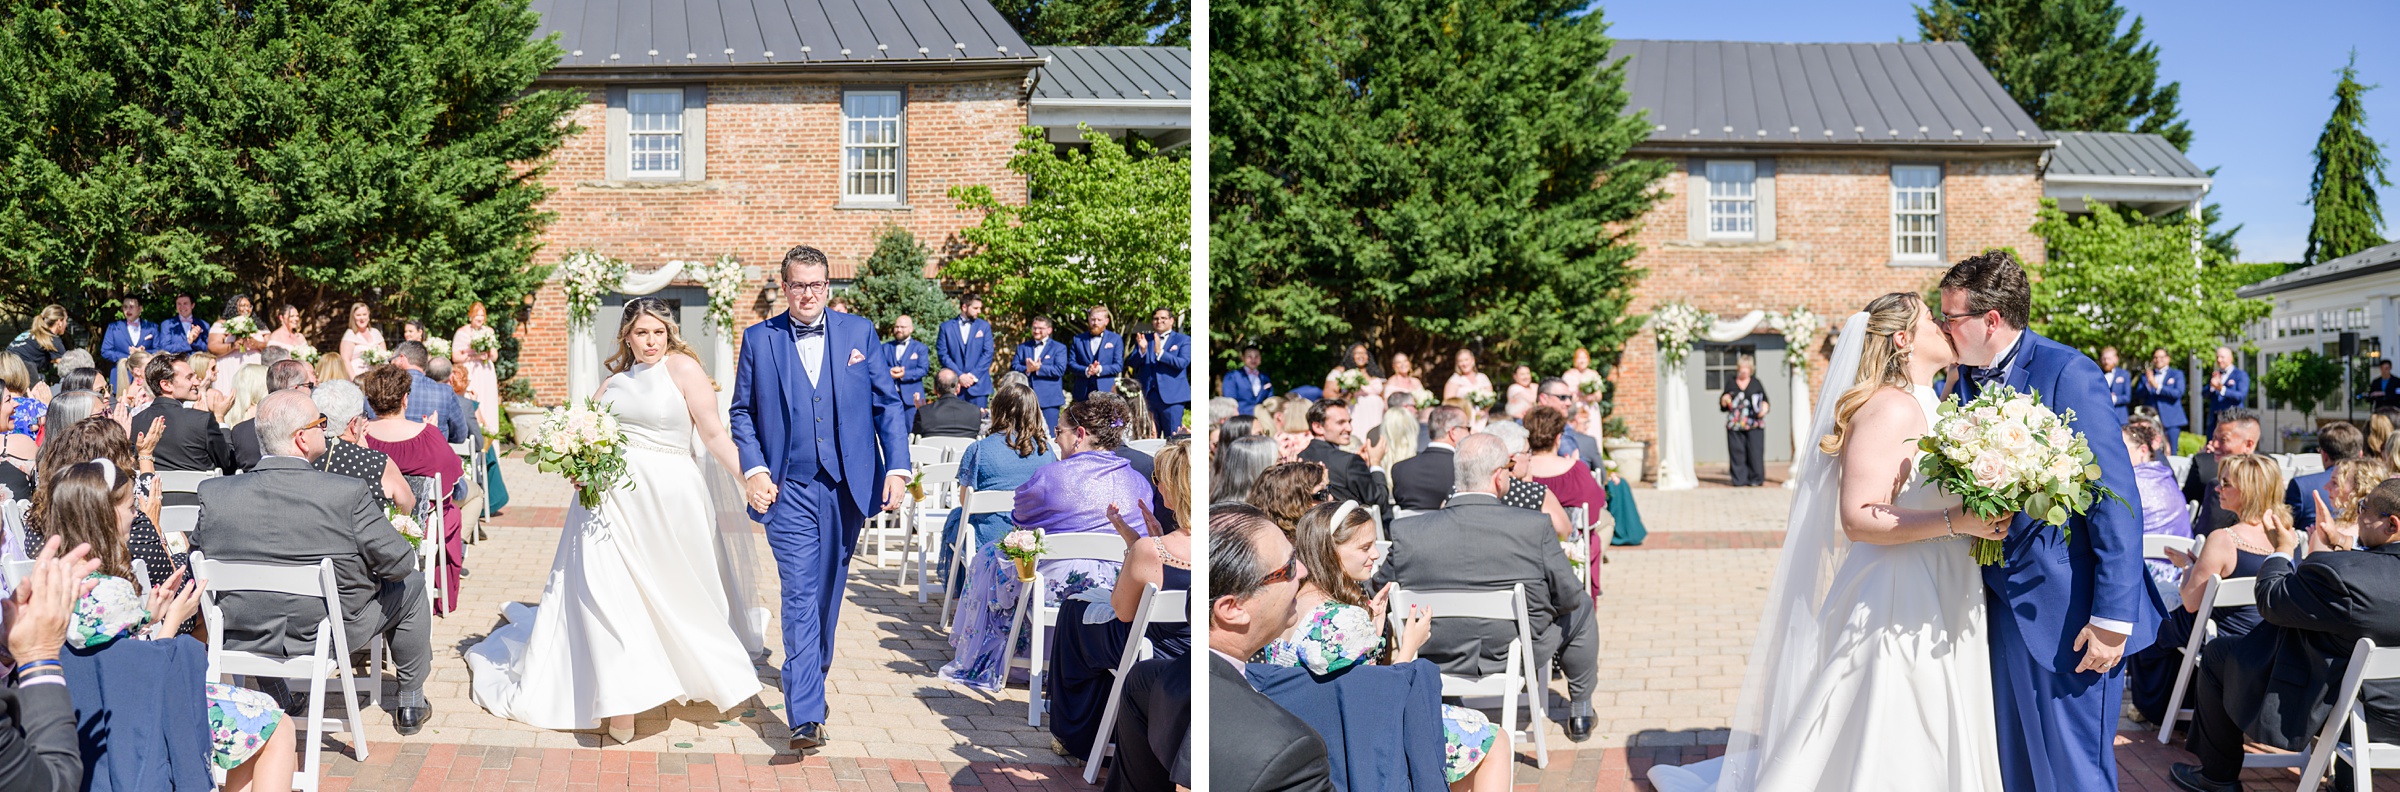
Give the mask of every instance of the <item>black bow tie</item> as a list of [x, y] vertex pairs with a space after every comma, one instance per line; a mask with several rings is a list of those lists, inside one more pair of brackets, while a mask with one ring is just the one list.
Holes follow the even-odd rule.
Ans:
[[812, 337], [821, 337], [825, 335], [826, 328], [824, 323], [816, 324], [795, 324], [794, 329], [795, 340], [802, 340]]

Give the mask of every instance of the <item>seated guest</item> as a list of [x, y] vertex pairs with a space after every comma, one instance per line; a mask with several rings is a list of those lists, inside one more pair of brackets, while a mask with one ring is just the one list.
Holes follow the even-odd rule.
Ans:
[[320, 383], [342, 380], [346, 381], [350, 378], [348, 366], [342, 359], [333, 355], [321, 355], [315, 363], [311, 364], [315, 380]]
[[[1062, 413], [1058, 444], [1062, 460], [1041, 467], [1016, 490], [1012, 521], [1017, 528], [1053, 534], [1116, 532], [1107, 511], [1133, 512], [1156, 499], [1152, 485], [1133, 471], [1129, 463], [1105, 450], [1117, 444], [1128, 415], [1121, 401], [1094, 399], [1070, 404]], [[949, 641], [958, 654], [940, 670], [941, 678], [985, 691], [997, 690], [1007, 681], [1008, 657], [1019, 648], [1005, 645], [1015, 618], [1020, 588], [1015, 566], [995, 542], [983, 546], [968, 563], [964, 593]], [[1089, 589], [1106, 589], [1114, 585], [1120, 562], [1064, 559], [1042, 561], [1038, 566], [1048, 602], [1062, 603]], [[1144, 519], [1135, 528], [1147, 533], [1150, 524]], [[1018, 635], [1020, 646], [1029, 645], [1029, 635]]]
[[2202, 452], [2191, 457], [2189, 472], [2183, 484], [2184, 500], [2199, 502], [2200, 508], [2193, 516], [2193, 536], [2202, 536], [2235, 522], [2234, 514], [2217, 503], [2218, 460], [2229, 456], [2254, 453], [2260, 438], [2260, 424], [2256, 416], [2242, 409], [2229, 409], [2220, 414], [2212, 438]]
[[[2270, 536], [2276, 530], [2290, 530], [2290, 514], [2276, 494], [2283, 490], [2280, 469], [2269, 457], [2239, 454], [2218, 460], [2218, 504], [2236, 516], [2236, 522], [2211, 534], [2196, 559], [2170, 549], [2167, 554], [2184, 568], [2179, 581], [2180, 607], [2170, 609], [2153, 646], [2134, 656], [2129, 671], [2129, 696], [2144, 718], [2154, 723], [2172, 715], [2165, 711], [2198, 610], [2205, 603], [2207, 583], [2211, 575], [2229, 579], [2254, 577], [2273, 551]], [[2210, 615], [2219, 639], [2245, 635], [2261, 621], [2255, 607], [2248, 606], [2218, 607]]]
[[408, 513], [414, 513], [416, 499], [399, 468], [385, 454], [365, 447], [365, 397], [359, 386], [346, 379], [323, 382], [311, 389], [311, 398], [327, 421], [328, 449], [316, 464], [317, 469], [355, 478], [367, 483], [381, 505]]
[[2323, 495], [2332, 471], [2341, 461], [2364, 456], [2364, 434], [2355, 424], [2337, 421], [2321, 426], [2317, 433], [2323, 471], [2293, 477], [2283, 491], [2283, 501], [2292, 513], [2296, 530], [2308, 531], [2319, 518], [2311, 495]]
[[[1111, 522], [1127, 542], [1126, 556], [1112, 590], [1104, 595], [1096, 588], [1060, 605], [1057, 631], [1045, 680], [1055, 752], [1078, 759], [1088, 756], [1103, 713], [1116, 666], [1122, 656], [1146, 586], [1156, 586], [1159, 591], [1189, 591], [1192, 532], [1170, 513], [1157, 513], [1147, 504], [1140, 505], [1142, 519], [1162, 534], [1154, 535], [1134, 530], [1120, 511], [1111, 510]], [[1155, 486], [1167, 503], [1189, 503], [1189, 456], [1183, 443], [1161, 450]], [[1143, 637], [1151, 644], [1154, 658], [1172, 658], [1185, 654], [1190, 647], [1188, 623], [1151, 624]]]
[[[122, 763], [154, 760], [158, 754], [127, 744], [141, 735], [166, 741], [167, 775], [185, 783], [207, 784], [208, 772], [200, 755], [176, 756], [176, 743], [154, 724], [179, 712], [158, 707], [159, 696], [112, 694], [115, 666], [134, 665], [130, 673], [147, 677], [162, 672], [189, 672], [189, 676], [170, 679], [205, 697], [206, 760], [227, 773], [227, 789], [290, 790], [297, 760], [291, 728], [273, 699], [262, 692], [206, 681], [204, 648], [194, 640], [181, 640], [167, 652], [139, 652], [129, 657], [118, 652], [120, 638], [170, 642], [199, 609], [200, 586], [185, 587], [180, 569], [141, 596], [131, 580], [130, 556], [122, 550], [135, 515], [133, 479], [103, 457], [65, 467], [54, 476], [43, 530], [67, 543], [99, 548], [100, 566], [85, 579], [93, 586], [78, 599], [66, 646], [74, 650], [63, 657], [70, 687], [93, 692], [76, 698], [81, 719], [92, 725], [109, 724], [104, 737], [88, 736], [82, 753], [91, 779], [114, 778], [117, 789], [132, 781]], [[203, 711], [194, 704], [192, 730], [201, 730]], [[149, 775], [151, 768], [133, 767], [129, 775]], [[183, 663], [160, 662], [178, 656]]]
[[1275, 464], [1275, 445], [1272, 438], [1262, 435], [1247, 435], [1222, 444], [1212, 460], [1214, 470], [1211, 479], [1210, 504], [1246, 502], [1263, 472]]
[[[1560, 437], [1567, 427], [1566, 414], [1545, 402], [1530, 409], [1523, 423], [1527, 431], [1530, 455], [1519, 465], [1526, 477], [1548, 489], [1562, 508], [1584, 507], [1587, 524], [1595, 523], [1607, 509], [1607, 495], [1590, 468], [1577, 460], [1560, 455]], [[1599, 532], [1593, 532], [1586, 537], [1588, 554], [1585, 559], [1603, 559], [1608, 537]], [[1601, 583], [1596, 567], [1589, 584], [1591, 593], [1598, 597]], [[1577, 527], [1570, 522], [1570, 531]]]
[[1297, 595], [1308, 574], [1283, 530], [1269, 515], [1245, 504], [1216, 505], [1210, 509], [1211, 576], [1209, 681], [1212, 733], [1209, 757], [1214, 789], [1244, 792], [1330, 792], [1333, 788], [1327, 749], [1322, 737], [1304, 722], [1254, 689], [1244, 674], [1245, 659], [1255, 655], [1297, 622]]
[[[2171, 466], [2159, 454], [2164, 442], [2163, 429], [2152, 419], [2137, 416], [2126, 423], [2122, 431], [2142, 498], [2143, 534], [2191, 538], [2191, 519], [2187, 502], [2182, 498]], [[2172, 591], [2180, 586], [2182, 578], [2175, 565], [2163, 560], [2151, 560], [2146, 563], [2154, 583], [2162, 586], [2162, 591]]]
[[[363, 446], [388, 456], [402, 475], [436, 479], [436, 486], [454, 491], [463, 476], [463, 464], [437, 427], [427, 425], [421, 418], [407, 417], [416, 395], [423, 389], [412, 384], [420, 374], [386, 364], [370, 371], [359, 380], [370, 410], [380, 417], [364, 425]], [[443, 540], [436, 545], [446, 556], [441, 580], [425, 583], [442, 587], [441, 613], [454, 609], [464, 556], [461, 513], [455, 497], [443, 500], [441, 518]], [[436, 386], [443, 396], [449, 396], [447, 386]], [[322, 454], [310, 456], [312, 463]]]
[[[423, 689], [432, 658], [427, 583], [417, 569], [416, 552], [386, 518], [369, 485], [349, 477], [318, 471], [310, 466], [326, 452], [322, 417], [309, 397], [294, 391], [271, 395], [260, 407], [259, 432], [265, 455], [256, 469], [244, 475], [211, 479], [200, 486], [201, 518], [192, 538], [195, 548], [216, 560], [302, 567], [332, 558], [350, 647], [363, 649], [375, 635], [385, 637], [398, 672], [398, 693], [389, 699], [395, 731], [406, 736], [421, 730], [431, 712]], [[261, 592], [230, 592], [220, 598], [227, 623], [217, 626], [228, 648], [277, 656], [303, 656], [312, 652], [323, 607], [315, 600]]]
[[2331, 470], [2322, 494], [2312, 495], [2311, 507], [2319, 513], [2322, 519], [2334, 522], [2329, 531], [2310, 531], [2307, 552], [2333, 550], [2355, 545], [2355, 527], [2357, 510], [2362, 499], [2384, 480], [2395, 476], [2393, 469], [2380, 459], [2354, 458], [2337, 462]]
[[1189, 739], [1191, 715], [1190, 674], [1193, 657], [1188, 651], [1174, 658], [1156, 657], [1136, 663], [1126, 675], [1114, 734], [1117, 747], [1103, 792], [1141, 792], [1192, 788]]
[[149, 406], [134, 416], [133, 425], [137, 433], [148, 434], [160, 419], [164, 420], [161, 439], [157, 441], [156, 463], [159, 470], [205, 471], [214, 470], [229, 474], [236, 471], [233, 449], [210, 411], [184, 406], [189, 402], [200, 399], [206, 388], [193, 369], [181, 356], [170, 354], [153, 355], [144, 368], [143, 380], [155, 398]]
[[86, 367], [79, 367], [62, 371], [60, 384], [55, 393], [62, 394], [72, 392], [93, 392], [105, 395], [108, 393], [108, 384], [97, 369]]
[[[1059, 459], [1058, 451], [1043, 428], [1035, 395], [1025, 387], [1003, 384], [994, 392], [991, 402], [992, 432], [969, 446], [960, 455], [957, 483], [965, 491], [1014, 491], [1044, 466]], [[971, 546], [977, 550], [997, 540], [1013, 528], [1009, 513], [990, 513], [977, 515], [971, 522], [975, 538]], [[943, 566], [949, 568], [964, 504], [952, 511], [944, 527]]]
[[[2358, 513], [2356, 550], [2313, 553], [2295, 567], [2290, 557], [2301, 541], [2297, 531], [2279, 527], [2272, 534], [2274, 552], [2257, 571], [2257, 607], [2265, 622], [2244, 636], [2215, 640], [2205, 647], [2191, 688], [2194, 713], [2187, 745], [2200, 764], [2176, 764], [2169, 773], [2178, 787], [2196, 792], [2238, 792], [2246, 738], [2283, 750], [2302, 750], [2328, 717], [2357, 640], [2367, 637], [2380, 647], [2400, 646], [2400, 543], [2400, 481], [2384, 481], [2362, 500]], [[2400, 681], [2367, 682], [2359, 698], [2371, 733], [2400, 734]], [[2323, 521], [2315, 533], [2326, 534], [2330, 521]], [[2336, 788], [2347, 785], [2337, 772]]]
[[1309, 507], [1328, 500], [1328, 477], [1323, 464], [1311, 461], [1291, 461], [1273, 465], [1260, 474], [1245, 502], [1260, 509], [1287, 531]]
[[917, 411], [914, 432], [921, 437], [941, 437], [974, 438], [982, 431], [983, 408], [958, 396], [957, 373], [944, 368], [934, 376], [932, 388], [934, 398]]
[[[1391, 526], [1392, 556], [1375, 574], [1375, 584], [1395, 583], [1407, 590], [1494, 590], [1525, 583], [1535, 661], [1556, 658], [1569, 681], [1568, 738], [1580, 742], [1589, 738], [1592, 726], [1591, 693], [1597, 682], [1597, 646], [1593, 623], [1584, 610], [1589, 601], [1559, 544], [1553, 527], [1541, 515], [1505, 505], [1498, 498], [1508, 480], [1509, 450], [1499, 438], [1479, 433], [1460, 440], [1456, 453], [1457, 491], [1442, 510], [1397, 521]], [[1507, 647], [1516, 634], [1514, 624], [1465, 620], [1438, 621], [1421, 655], [1453, 674], [1484, 675], [1504, 671]]]
[[[1395, 405], [1383, 409], [1381, 423], [1368, 431], [1366, 441], [1380, 445], [1387, 449], [1383, 460], [1387, 470], [1413, 457], [1422, 451], [1416, 439], [1421, 433], [1418, 427], [1415, 407]], [[1395, 438], [1386, 442], [1386, 437]]]
[[1572, 535], [1572, 525], [1559, 498], [1547, 487], [1533, 480], [1530, 472], [1531, 460], [1529, 434], [1519, 422], [1492, 422], [1482, 432], [1500, 438], [1510, 454], [1508, 490], [1500, 493], [1500, 501], [1506, 505], [1541, 512], [1551, 521], [1554, 530], [1563, 542]]
[[[311, 388], [315, 384], [313, 368], [300, 361], [285, 359], [265, 367], [265, 386], [269, 392], [280, 392], [297, 388]], [[247, 470], [255, 466], [261, 455], [256, 433], [254, 417], [249, 417], [233, 426], [228, 432], [230, 442], [234, 450], [235, 462], [238, 469]]]
[[1439, 509], [1451, 494], [1453, 477], [1455, 442], [1470, 433], [1465, 413], [1453, 407], [1438, 405], [1425, 411], [1425, 421], [1432, 438], [1424, 449], [1411, 458], [1395, 463], [1391, 468], [1393, 494], [1398, 508], [1420, 511]]
[[98, 569], [99, 560], [86, 558], [92, 548], [79, 546], [61, 556], [56, 540], [44, 544], [20, 586], [20, 602], [7, 613], [7, 649], [16, 669], [13, 683], [0, 689], [0, 788], [14, 792], [74, 792], [83, 788], [83, 770], [76, 713], [59, 660], [86, 577]]
[[[449, 385], [428, 375], [429, 356], [421, 341], [403, 341], [394, 350], [390, 365], [406, 371], [411, 385], [405, 408], [405, 417], [412, 421], [421, 421], [428, 416], [433, 416], [445, 442], [453, 444], [473, 442], [477, 437], [477, 425], [470, 410]], [[376, 411], [378, 418], [384, 417], [382, 411]], [[375, 403], [370, 396], [370, 407]]]
[[116, 422], [104, 416], [91, 416], [53, 432], [53, 438], [42, 458], [25, 547], [39, 547], [43, 538], [41, 526], [48, 524], [53, 482], [71, 465], [105, 459], [126, 476], [128, 491], [134, 493], [135, 502], [123, 540], [112, 547], [95, 546], [95, 553], [104, 558], [114, 558], [120, 549], [131, 559], [140, 559], [146, 568], [150, 586], [162, 585], [175, 571], [188, 565], [187, 553], [167, 547], [157, 526], [162, 499], [157, 496], [152, 444], [156, 434], [145, 436], [144, 445], [138, 449]]
[[1212, 430], [1221, 426], [1225, 421], [1240, 413], [1236, 400], [1223, 396], [1212, 397], [1207, 403]]
[[[1253, 663], [1304, 668], [1317, 677], [1336, 675], [1354, 666], [1373, 664], [1384, 654], [1383, 632], [1389, 599], [1396, 587], [1388, 582], [1370, 598], [1364, 586], [1373, 574], [1379, 555], [1372, 516], [1353, 502], [1317, 504], [1300, 519], [1293, 533], [1296, 555], [1309, 572], [1298, 593], [1296, 608], [1302, 615], [1291, 629], [1251, 659]], [[1445, 704], [1442, 708], [1447, 782], [1457, 787], [1485, 792], [1506, 791], [1511, 750], [1507, 739], [1480, 711]], [[1430, 616], [1421, 611], [1414, 613], [1388, 660], [1393, 665], [1413, 661], [1430, 634]]]
[[1387, 484], [1381, 474], [1381, 461], [1386, 445], [1363, 446], [1360, 453], [1352, 453], [1341, 449], [1352, 440], [1352, 418], [1348, 405], [1340, 400], [1328, 399], [1313, 404], [1306, 417], [1311, 440], [1297, 457], [1323, 464], [1328, 470], [1328, 493], [1332, 500], [1354, 500], [1378, 511], [1379, 519], [1388, 518], [1391, 501]]
[[0, 355], [0, 398], [13, 406], [7, 424], [0, 427], [0, 461], [31, 460], [36, 452], [36, 435], [47, 409], [46, 399], [35, 398], [33, 390], [36, 381], [23, 361], [14, 355]]
[[229, 426], [249, 420], [254, 414], [256, 406], [269, 393], [266, 377], [267, 364], [253, 363], [242, 367], [235, 375], [232, 384], [232, 401], [220, 418], [220, 423]]
[[1262, 430], [1261, 419], [1246, 415], [1235, 415], [1215, 424], [1211, 441], [1216, 448], [1223, 448], [1227, 444], [1239, 438], [1267, 433]]

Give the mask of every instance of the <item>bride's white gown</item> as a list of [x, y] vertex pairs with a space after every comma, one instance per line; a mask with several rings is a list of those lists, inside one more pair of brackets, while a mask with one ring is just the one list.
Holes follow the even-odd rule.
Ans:
[[629, 441], [627, 485], [607, 492], [595, 514], [572, 500], [538, 611], [513, 602], [504, 609], [509, 622], [467, 651], [474, 700], [495, 715], [550, 729], [590, 729], [611, 716], [642, 713], [670, 701], [707, 701], [722, 710], [734, 708], [761, 690], [749, 650], [735, 629], [725, 564], [717, 545], [715, 509], [694, 448], [696, 438], [684, 398], [663, 366], [638, 365], [609, 379], [601, 400], [613, 408]]

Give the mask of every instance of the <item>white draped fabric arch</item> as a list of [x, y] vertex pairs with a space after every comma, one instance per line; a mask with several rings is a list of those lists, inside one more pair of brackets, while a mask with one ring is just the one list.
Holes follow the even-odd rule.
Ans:
[[[1792, 423], [1793, 435], [1793, 459], [1784, 487], [1788, 489], [1797, 489], [1804, 463], [1807, 458], [1806, 449], [1814, 446], [1818, 439], [1810, 436], [1811, 427], [1795, 419]], [[1789, 368], [1792, 407], [1788, 414], [1795, 417], [1811, 415], [1811, 399], [1807, 369], [1801, 368]], [[1793, 360], [1795, 356], [1804, 356], [1809, 352], [1804, 349], [1787, 349], [1786, 360]]]
[[[597, 389], [601, 381], [601, 357], [597, 340], [598, 328], [588, 324], [570, 328], [569, 349], [569, 394], [576, 399], [586, 398]], [[683, 271], [684, 261], [669, 261], [664, 266], [645, 272], [629, 272], [614, 291], [627, 296], [640, 296], [652, 294], [669, 285]], [[715, 346], [714, 370], [729, 378], [734, 368], [734, 344], [729, 340]], [[728, 406], [731, 396], [731, 387], [719, 388], [718, 398], [721, 408]]]
[[[1657, 358], [1659, 383], [1658, 394], [1658, 424], [1660, 428], [1660, 459], [1656, 488], [1662, 490], [1694, 489], [1697, 485], [1693, 453], [1693, 435], [1689, 388], [1681, 365], [1669, 367], [1662, 356]], [[1751, 334], [1767, 317], [1763, 310], [1753, 310], [1736, 319], [1717, 321], [1697, 334], [1700, 340], [1722, 343], [1738, 340]]]

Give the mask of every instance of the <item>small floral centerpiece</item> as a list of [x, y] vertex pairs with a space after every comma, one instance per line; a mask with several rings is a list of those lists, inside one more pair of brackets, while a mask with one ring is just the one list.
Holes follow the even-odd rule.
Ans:
[[[2069, 428], [2075, 413], [2058, 414], [2041, 404], [2034, 395], [1994, 386], [1963, 406], [1954, 400], [1940, 404], [1937, 422], [1921, 440], [1919, 470], [1928, 481], [1964, 498], [1965, 509], [1985, 518], [2021, 511], [2066, 533], [2071, 516], [2087, 513], [2100, 497], [2123, 498], [2099, 483], [2102, 473], [2084, 435]], [[1974, 539], [1972, 551], [1977, 563], [1988, 566], [2002, 561], [2002, 544], [1996, 540]]]
[[452, 356], [452, 347], [450, 341], [439, 338], [428, 338], [423, 342], [429, 356], [436, 359], [446, 359]]
[[487, 332], [475, 336], [469, 343], [470, 351], [481, 354], [491, 354], [497, 352], [499, 348], [499, 340], [496, 333]]
[[376, 347], [367, 347], [361, 349], [358, 354], [360, 361], [368, 367], [383, 365], [391, 360], [392, 355], [388, 350]]
[[246, 339], [262, 335], [266, 332], [262, 325], [252, 315], [241, 315], [225, 320], [219, 324], [219, 328], [229, 336], [236, 339]]
[[426, 535], [423, 526], [411, 515], [403, 513], [395, 509], [387, 508], [386, 514], [387, 519], [410, 545], [413, 549], [420, 546]]
[[1033, 580], [1035, 563], [1046, 549], [1043, 530], [1035, 529], [1016, 529], [1001, 538], [999, 545], [1001, 552], [1015, 563], [1020, 582], [1029, 582]]
[[303, 344], [287, 349], [290, 358], [313, 365], [320, 359], [321, 355], [312, 345]]
[[1347, 368], [1339, 372], [1335, 377], [1335, 385], [1345, 392], [1357, 392], [1366, 386], [1368, 379], [1366, 372], [1357, 368]]
[[732, 254], [722, 254], [711, 262], [687, 262], [687, 272], [706, 287], [710, 299], [707, 311], [707, 321], [723, 335], [730, 338], [735, 329], [736, 319], [735, 311], [747, 282], [747, 274], [744, 268]]
[[625, 437], [611, 408], [585, 398], [570, 405], [551, 408], [524, 444], [528, 450], [528, 459], [544, 472], [561, 474], [576, 484], [579, 503], [587, 509], [597, 508], [603, 494], [626, 479]]

